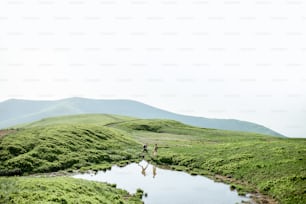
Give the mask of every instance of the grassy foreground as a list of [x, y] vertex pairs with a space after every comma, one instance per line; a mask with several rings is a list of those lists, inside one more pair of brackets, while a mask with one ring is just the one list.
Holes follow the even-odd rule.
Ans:
[[11, 204], [52, 204], [57, 203], [66, 204], [70, 203], [77, 204], [91, 203], [92, 204], [141, 204], [142, 193], [138, 193], [135, 195], [130, 195], [124, 190], [117, 189], [112, 185], [99, 182], [92, 182], [78, 179], [63, 177], [34, 178], [28, 177], [21, 177], [17, 178], [13, 177], [9, 178], [0, 177], [0, 203]]
[[[302, 204], [306, 203], [306, 139], [298, 139], [280, 138], [252, 133], [228, 131], [201, 128], [189, 126], [175, 121], [165, 120], [144, 120], [106, 115], [79, 115], [47, 119], [23, 126], [16, 132], [12, 132], [0, 138], [0, 175], [4, 176], [51, 172], [55, 171], [80, 169], [82, 170], [91, 169], [95, 170], [108, 168], [114, 164], [122, 164], [139, 160], [143, 143], [148, 143], [150, 152], [146, 157], [157, 164], [166, 165], [174, 169], [186, 171], [192, 174], [199, 174], [209, 176], [231, 184], [231, 188], [237, 189], [240, 194], [256, 192], [269, 196], [282, 204]], [[6, 187], [2, 183], [15, 185], [18, 192], [23, 192], [24, 181], [33, 183], [28, 195], [22, 197], [25, 203], [31, 201], [37, 185], [42, 182], [46, 182], [46, 186], [53, 185], [49, 181], [55, 182], [59, 179], [68, 183], [76, 181], [81, 188], [89, 184], [66, 178], [30, 178], [26, 177], [14, 178], [1, 177], [1, 193]], [[152, 156], [153, 146], [156, 142], [159, 147], [157, 157]], [[6, 191], [5, 195], [14, 198], [20, 197], [12, 191]], [[69, 197], [69, 188], [62, 188], [61, 192]], [[87, 195], [80, 192], [74, 196], [80, 197]], [[58, 204], [62, 201], [53, 201]], [[114, 195], [119, 193], [112, 191]], [[66, 203], [74, 203], [72, 200]]]

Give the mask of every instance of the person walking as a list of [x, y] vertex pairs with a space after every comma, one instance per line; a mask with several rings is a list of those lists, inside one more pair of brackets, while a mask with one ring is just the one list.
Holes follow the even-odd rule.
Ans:
[[145, 154], [149, 153], [148, 152], [148, 145], [146, 144], [143, 145], [142, 158], [144, 159], [145, 158]]
[[156, 156], [157, 154], [158, 147], [156, 143], [154, 146], [153, 153], [153, 155]]
[[148, 146], [149, 145], [145, 144], [143, 146], [143, 153], [148, 153]]

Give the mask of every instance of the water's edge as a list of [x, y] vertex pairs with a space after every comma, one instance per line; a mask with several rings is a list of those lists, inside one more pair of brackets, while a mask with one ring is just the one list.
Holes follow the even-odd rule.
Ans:
[[115, 184], [119, 188], [126, 190], [131, 194], [135, 193], [138, 188], [142, 189], [149, 196], [142, 199], [146, 204], [155, 203], [203, 203], [205, 200], [205, 203], [240, 203], [242, 202], [253, 203], [249, 195], [245, 196], [239, 196], [236, 190], [231, 190], [229, 185], [220, 182], [216, 182], [213, 180], [204, 176], [195, 175], [191, 175], [185, 172], [159, 168], [145, 161], [141, 161], [140, 163], [131, 163], [123, 167], [113, 166], [111, 170], [103, 171], [92, 171], [85, 173], [74, 174], [72, 177], [95, 181], [105, 182]]

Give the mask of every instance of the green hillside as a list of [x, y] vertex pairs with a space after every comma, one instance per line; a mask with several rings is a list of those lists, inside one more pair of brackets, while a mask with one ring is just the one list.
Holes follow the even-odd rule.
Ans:
[[[30, 175], [16, 179], [1, 177], [2, 181], [8, 185], [23, 186], [27, 180], [32, 184], [34, 190], [36, 181], [31, 175], [35, 173], [42, 173], [59, 171], [85, 170], [90, 169], [95, 170], [108, 168], [114, 164], [123, 165], [130, 162], [139, 160], [143, 142], [149, 144], [149, 154], [145, 157], [152, 162], [161, 165], [165, 165], [173, 169], [186, 171], [192, 174], [206, 175], [214, 179], [229, 183], [233, 189], [237, 189], [240, 194], [260, 192], [263, 196], [257, 197], [258, 203], [266, 202], [271, 203], [275, 200], [280, 203], [306, 203], [306, 139], [299, 139], [279, 138], [260, 134], [212, 129], [200, 128], [183, 124], [172, 120], [139, 119], [110, 115], [78, 115], [44, 119], [27, 125], [19, 126], [18, 130], [12, 132], [0, 138], [0, 172], [1, 176], [24, 175]], [[0, 196], [0, 202], [8, 196], [20, 198], [20, 194], [13, 191]], [[22, 199], [29, 202], [36, 193], [29, 190]], [[158, 144], [159, 148], [157, 157], [152, 156], [153, 144]], [[65, 199], [69, 204], [69, 193], [66, 188], [61, 190], [66, 195]], [[74, 179], [67, 179], [67, 185], [73, 185]], [[48, 178], [40, 178], [48, 184]], [[45, 196], [46, 201], [53, 195]], [[78, 183], [77, 186], [83, 186], [83, 183]], [[7, 186], [2, 185], [1, 190]], [[57, 182], [56, 178], [51, 182]]]
[[31, 123], [25, 124], [21, 124], [14, 126], [14, 128], [18, 128], [27, 127], [25, 128], [34, 127], [47, 126], [51, 125], [64, 124], [93, 124], [102, 126], [111, 123], [115, 123], [123, 121], [133, 120], [136, 119], [131, 117], [118, 115], [102, 114], [82, 114], [80, 115], [72, 115], [53, 117], [42, 119]]
[[[34, 173], [49, 172], [67, 169], [77, 169], [88, 166], [105, 164], [108, 168], [112, 164], [135, 158], [136, 148], [142, 148], [140, 144], [126, 136], [123, 132], [112, 128], [88, 124], [63, 124], [61, 125], [55, 125], [36, 127], [23, 129], [3, 138], [0, 145], [0, 175], [23, 175], [26, 173]], [[66, 121], [65, 117], [62, 121]]]
[[170, 165], [173, 169], [186, 171], [192, 174], [199, 174], [217, 178], [224, 182], [231, 183], [233, 188], [238, 190], [239, 193], [244, 194], [248, 192], [260, 192], [274, 198], [281, 203], [305, 203], [306, 199], [306, 139], [300, 139], [278, 138], [261, 134], [229, 131], [200, 128], [185, 125], [175, 121], [149, 120], [139, 120], [135, 121], [128, 121], [123, 123], [113, 124], [112, 127], [116, 127], [124, 130], [128, 132], [137, 140], [143, 143], [153, 144], [157, 143], [161, 147], [157, 158], [152, 158], [155, 163], [162, 165]]

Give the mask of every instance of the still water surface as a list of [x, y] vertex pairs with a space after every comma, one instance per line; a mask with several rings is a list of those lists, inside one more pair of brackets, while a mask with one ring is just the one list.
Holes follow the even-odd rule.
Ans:
[[93, 173], [78, 174], [73, 176], [75, 178], [80, 178], [88, 180], [98, 181], [116, 184], [118, 188], [125, 189], [131, 194], [135, 193], [137, 188], [143, 189], [146, 194], [147, 192], [147, 197], [143, 197], [144, 204], [172, 204], [170, 203], [179, 204], [201, 204], [205, 203], [212, 204], [228, 204], [241, 203], [243, 200], [246, 201], [250, 199], [238, 195], [236, 191], [231, 191], [228, 184], [218, 183], [212, 180], [202, 176], [192, 176], [184, 172], [169, 170], [158, 168], [150, 164], [145, 161], [141, 161], [139, 164], [135, 163], [130, 164], [124, 167], [113, 166], [110, 171], [100, 171]]

